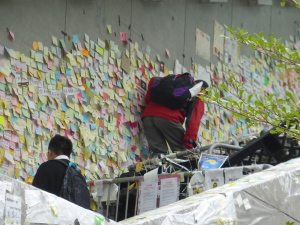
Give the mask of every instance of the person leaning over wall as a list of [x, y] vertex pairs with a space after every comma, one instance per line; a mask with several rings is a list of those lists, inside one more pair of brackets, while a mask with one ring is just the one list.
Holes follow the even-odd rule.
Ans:
[[[193, 145], [189, 141], [190, 139], [196, 141], [201, 119], [204, 113], [204, 103], [200, 98], [196, 97], [201, 91], [205, 90], [208, 86], [207, 82], [200, 80], [195, 81], [195, 85], [189, 89], [191, 98], [187, 103], [185, 107], [178, 109], [172, 109], [160, 104], [151, 101], [151, 87], [155, 84], [156, 77], [152, 77], [149, 81], [145, 99], [146, 106], [142, 115], [142, 120], [146, 138], [149, 144], [149, 148], [154, 155], [159, 153], [166, 154], [168, 153], [168, 144], [172, 151], [183, 151], [187, 149], [192, 149]], [[185, 119], [186, 119], [185, 125], [186, 131], [183, 126]]]

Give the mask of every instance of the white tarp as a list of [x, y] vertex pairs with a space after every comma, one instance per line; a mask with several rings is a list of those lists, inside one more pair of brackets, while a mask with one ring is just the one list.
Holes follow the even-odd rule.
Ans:
[[135, 224], [144, 225], [172, 225], [187, 224], [185, 225], [198, 224], [204, 225], [213, 224], [244, 225], [265, 225], [286, 224], [286, 222], [295, 222], [295, 224], [300, 224], [300, 214], [297, 206], [300, 201], [300, 157], [262, 171], [249, 175], [225, 185], [215, 188], [209, 190], [169, 205], [146, 212], [134, 217], [121, 221], [123, 225], [131, 225]]
[[89, 210], [87, 210], [72, 203], [47, 192], [43, 191], [32, 186], [12, 178], [0, 174], [0, 225], [9, 224], [19, 225], [43, 224], [64, 224], [97, 225], [118, 224], [111, 220], [107, 221], [102, 215]]

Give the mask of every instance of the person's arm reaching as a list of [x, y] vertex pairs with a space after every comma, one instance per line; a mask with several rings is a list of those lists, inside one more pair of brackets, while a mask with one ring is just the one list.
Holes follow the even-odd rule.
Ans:
[[186, 122], [186, 131], [183, 139], [183, 143], [187, 149], [191, 149], [194, 148], [193, 145], [188, 141], [191, 139], [195, 141], [197, 141], [198, 130], [199, 130], [201, 120], [204, 113], [204, 103], [201, 99], [197, 98], [196, 97], [194, 104], [191, 105], [192, 108], [188, 111], [188, 114]]

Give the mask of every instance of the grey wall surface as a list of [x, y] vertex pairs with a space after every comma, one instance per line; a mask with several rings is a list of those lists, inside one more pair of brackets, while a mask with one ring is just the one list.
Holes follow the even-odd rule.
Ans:
[[[196, 55], [195, 48], [195, 31], [197, 27], [210, 36], [212, 49], [215, 20], [222, 25], [233, 26], [248, 30], [250, 34], [262, 31], [267, 35], [274, 33], [277, 38], [289, 39], [291, 34], [296, 34], [299, 26], [299, 9], [289, 6], [283, 8], [279, 4], [281, 0], [273, 0], [273, 6], [249, 6], [247, 0], [230, 0], [226, 3], [202, 3], [198, 0], [167, 0], [163, 1], [127, 0], [14, 0], [8, 1], [0, 0], [0, 44], [28, 55], [34, 41], [43, 42], [47, 47], [51, 44], [52, 36], [65, 40], [68, 48], [71, 43], [62, 31], [69, 35], [78, 34], [80, 40], [83, 40], [85, 34], [89, 35], [90, 39], [96, 41], [98, 37], [102, 40], [114, 40], [122, 51], [130, 45], [123, 45], [119, 39], [119, 32], [127, 32], [133, 43], [137, 42], [140, 48], [145, 49], [148, 44], [151, 48], [150, 59], [155, 60], [155, 55], [159, 55], [169, 69], [173, 69], [175, 58], [188, 69], [192, 66], [191, 59], [205, 67], [209, 62]], [[11, 41], [8, 37], [7, 28], [15, 34], [15, 40]], [[217, 63], [217, 57], [211, 54], [211, 63]], [[112, 34], [107, 33], [107, 24], [112, 26]], [[170, 59], [165, 56], [165, 49], [170, 50]]]

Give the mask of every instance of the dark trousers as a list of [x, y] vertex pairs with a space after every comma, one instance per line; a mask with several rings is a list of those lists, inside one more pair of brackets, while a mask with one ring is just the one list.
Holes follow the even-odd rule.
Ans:
[[145, 134], [149, 145], [150, 150], [154, 153], [159, 153], [168, 154], [168, 147], [166, 143], [167, 141], [172, 151], [183, 151], [186, 149], [183, 144], [182, 140], [184, 136], [185, 131], [181, 123], [177, 123], [160, 117], [148, 116], [143, 118], [143, 122]]

